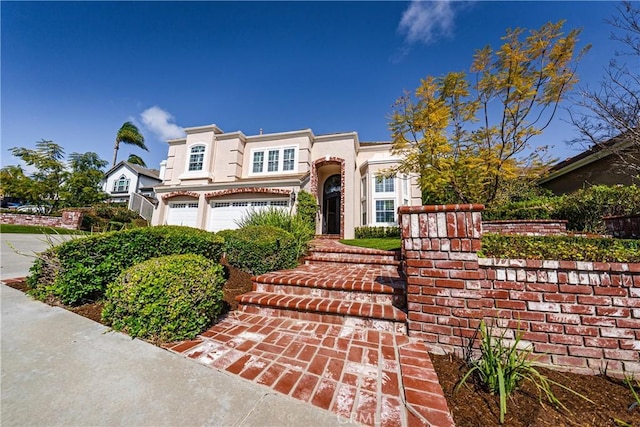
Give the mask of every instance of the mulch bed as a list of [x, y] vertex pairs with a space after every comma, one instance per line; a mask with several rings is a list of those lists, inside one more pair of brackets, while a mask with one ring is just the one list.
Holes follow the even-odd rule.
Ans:
[[[533, 385], [527, 383], [509, 398], [505, 426], [521, 427], [526, 426], [556, 427], [561, 426], [619, 426], [640, 426], [640, 407], [629, 409], [634, 401], [631, 391], [621, 380], [603, 376], [590, 376], [559, 372], [542, 368], [541, 372], [554, 381], [558, 382], [591, 399], [594, 404], [560, 388], [554, 387], [554, 393], [571, 412], [567, 412], [539, 399], [537, 391]], [[439, 355], [432, 354], [431, 358], [457, 427], [499, 426], [499, 409], [497, 396], [491, 395], [469, 381], [454, 394], [453, 389], [466, 371], [464, 361], [452, 355]], [[234, 297], [252, 290], [251, 275], [229, 266], [223, 259], [228, 278], [224, 288], [224, 299], [228, 310], [234, 310], [238, 307]], [[102, 301], [75, 307], [61, 306], [101, 324]], [[28, 289], [25, 282], [11, 282], [6, 285], [24, 292]]]
[[[640, 426], [640, 408], [636, 407], [629, 411], [628, 409], [634, 401], [631, 391], [621, 380], [603, 376], [590, 376], [559, 372], [541, 367], [539, 371], [550, 379], [566, 386], [592, 400], [593, 404], [570, 392], [554, 386], [553, 391], [556, 396], [571, 412], [556, 408], [546, 401], [540, 401], [537, 390], [532, 384], [526, 383], [508, 399], [504, 425], [517, 427], [526, 426], [542, 426], [546, 427], [567, 426]], [[463, 386], [455, 394], [453, 390], [466, 371], [464, 361], [451, 355], [439, 355], [432, 354], [431, 358], [457, 427], [495, 426], [499, 425], [499, 405], [497, 396], [488, 393], [468, 380], [468, 387]]]

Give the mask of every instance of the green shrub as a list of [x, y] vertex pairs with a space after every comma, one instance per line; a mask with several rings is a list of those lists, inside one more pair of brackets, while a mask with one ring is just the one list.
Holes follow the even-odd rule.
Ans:
[[215, 262], [200, 255], [188, 254], [184, 255], [173, 255], [151, 259], [133, 266], [122, 272], [116, 280], [109, 285], [106, 291], [106, 301], [102, 317], [113, 329], [125, 332], [132, 337], [138, 337], [158, 342], [168, 342], [193, 338], [209, 326], [221, 312], [223, 307], [223, 286], [225, 282], [223, 267]]
[[300, 216], [296, 215], [291, 215], [289, 211], [275, 207], [255, 211], [250, 211], [236, 223], [241, 229], [250, 226], [271, 226], [276, 227], [291, 233], [295, 240], [296, 246], [297, 258], [303, 255], [306, 251], [309, 243], [314, 236], [315, 232], [314, 228]]
[[[30, 270], [31, 274], [27, 279], [33, 296], [40, 299], [51, 297], [59, 299], [66, 304], [75, 304], [87, 301], [94, 301], [101, 298], [108, 283], [112, 282], [123, 270], [133, 265], [156, 257], [175, 254], [198, 254], [215, 261], [219, 261], [222, 251], [224, 240], [213, 233], [188, 227], [176, 226], [158, 226], [141, 228], [98, 234], [65, 242], [49, 250], [53, 252], [35, 263]], [[51, 272], [52, 267], [46, 264], [55, 265], [55, 273]]]
[[355, 238], [358, 239], [385, 238], [400, 238], [400, 227], [382, 227], [363, 226], [361, 227], [355, 227]]
[[555, 218], [568, 220], [567, 229], [572, 230], [591, 233], [604, 233], [606, 229], [602, 220], [602, 216], [639, 214], [640, 210], [640, 188], [634, 185], [628, 186], [617, 185], [613, 186], [598, 185], [579, 190], [569, 195], [565, 195], [558, 199], [553, 216]]
[[230, 264], [250, 274], [259, 275], [271, 271], [293, 268], [297, 265], [298, 253], [297, 242], [292, 234], [280, 228], [269, 225], [259, 225], [257, 226], [249, 226], [236, 230], [228, 230], [223, 233], [225, 241], [224, 247], [227, 259]]
[[606, 238], [599, 238], [568, 236], [522, 236], [491, 234], [484, 234], [482, 238], [482, 249], [478, 254], [484, 257], [522, 259], [553, 260], [593, 261], [606, 262], [640, 262], [640, 241]]
[[146, 225], [146, 221], [140, 217], [138, 213], [130, 210], [125, 204], [119, 203], [102, 203], [89, 208], [83, 208], [79, 209], [83, 214], [81, 229], [89, 231], [108, 231], [119, 230], [128, 227], [130, 224], [135, 222], [137, 226]]
[[530, 200], [522, 201], [509, 202], [502, 204], [495, 204], [486, 208], [482, 213], [482, 220], [504, 220], [508, 219], [527, 220], [551, 219], [555, 210], [555, 206], [559, 198], [555, 197], [543, 197]]
[[296, 214], [303, 222], [307, 223], [314, 232], [315, 234], [315, 228], [318, 206], [316, 199], [312, 194], [306, 191], [302, 190], [298, 194], [298, 200], [296, 210]]

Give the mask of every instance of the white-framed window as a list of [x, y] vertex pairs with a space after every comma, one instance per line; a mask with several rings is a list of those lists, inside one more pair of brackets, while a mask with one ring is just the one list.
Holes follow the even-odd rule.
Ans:
[[295, 166], [295, 149], [291, 148], [286, 148], [285, 150], [284, 148], [283, 161], [283, 171], [293, 171]]
[[409, 205], [410, 196], [409, 187], [410, 176], [406, 175], [402, 178], [403, 198], [403, 205], [405, 206]]
[[360, 225], [366, 226], [367, 224], [367, 204], [366, 200], [361, 202], [362, 221], [362, 224]]
[[296, 160], [297, 154], [297, 148], [291, 147], [273, 147], [271, 148], [261, 149], [252, 151], [251, 157], [252, 161], [249, 169], [251, 175], [262, 174], [271, 174], [283, 172], [295, 172], [297, 169], [297, 164]]
[[279, 161], [279, 154], [280, 154], [279, 150], [269, 150], [268, 153], [268, 164], [267, 168], [268, 172], [276, 172], [278, 171]]
[[179, 209], [194, 208], [198, 208], [198, 204], [197, 202], [191, 203], [183, 202], [179, 202], [177, 203], [171, 203], [170, 206], [173, 209]]
[[192, 147], [191, 147], [189, 156], [188, 171], [192, 172], [195, 171], [203, 171], [204, 161], [205, 145], [197, 145]]
[[253, 157], [252, 172], [255, 173], [260, 173], [263, 171], [264, 161], [264, 151], [257, 151], [253, 153]]
[[114, 182], [113, 189], [113, 193], [123, 193], [128, 192], [130, 183], [130, 179], [129, 179], [123, 174], [115, 181]]
[[384, 193], [395, 192], [395, 176], [389, 177], [375, 177], [375, 193]]
[[395, 200], [375, 200], [376, 210], [376, 223], [391, 223], [395, 222]]
[[367, 197], [367, 178], [366, 176], [361, 179], [361, 199], [366, 199]]

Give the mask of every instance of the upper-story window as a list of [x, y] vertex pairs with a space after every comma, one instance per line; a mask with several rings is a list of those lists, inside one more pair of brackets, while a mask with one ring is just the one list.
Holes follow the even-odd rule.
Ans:
[[196, 145], [191, 148], [189, 158], [188, 171], [199, 171], [203, 170], [205, 147], [204, 145]]
[[261, 149], [252, 151], [252, 162], [249, 169], [251, 174], [275, 173], [282, 172], [295, 172], [297, 168], [296, 165], [296, 148], [288, 147], [275, 147], [271, 148]]
[[391, 176], [392, 177], [375, 177], [375, 192], [380, 193], [395, 192], [395, 177]]
[[119, 193], [128, 192], [130, 181], [125, 175], [121, 175], [118, 179], [119, 180], [114, 181], [113, 190], [114, 193]]
[[288, 149], [284, 149], [283, 164], [283, 171], [293, 171], [295, 167], [295, 149], [291, 148], [286, 148]]

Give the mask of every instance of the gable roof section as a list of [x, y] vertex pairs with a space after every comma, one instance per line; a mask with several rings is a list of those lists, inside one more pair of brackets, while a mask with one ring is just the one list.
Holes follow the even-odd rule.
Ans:
[[155, 169], [150, 169], [124, 161], [120, 161], [120, 162], [106, 172], [105, 171], [105, 176], [108, 176], [112, 174], [118, 169], [122, 166], [124, 166], [128, 168], [134, 172], [139, 175], [146, 176], [153, 179], [160, 181], [159, 175], [159, 171]]
[[574, 156], [561, 161], [549, 169], [549, 174], [538, 181], [538, 184], [542, 184], [560, 177], [570, 172], [585, 166], [589, 164], [609, 156], [617, 150], [626, 148], [631, 145], [631, 141], [626, 138], [624, 133], [608, 140], [601, 144], [598, 144]]

